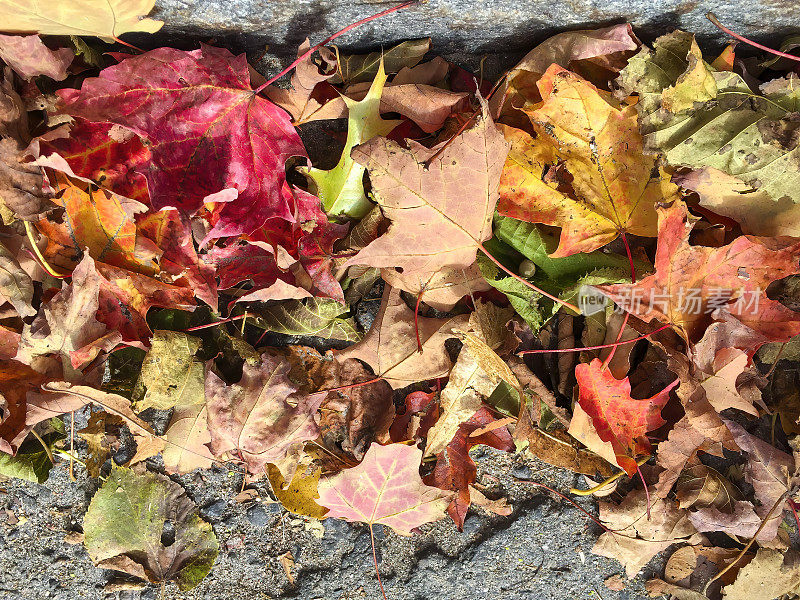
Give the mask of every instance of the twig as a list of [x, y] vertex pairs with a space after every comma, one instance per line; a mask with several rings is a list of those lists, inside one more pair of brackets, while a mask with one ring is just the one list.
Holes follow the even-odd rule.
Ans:
[[713, 12], [706, 13], [706, 17], [714, 26], [736, 39], [740, 41], [762, 50], [778, 56], [800, 62], [800, 57], [779, 51], [760, 44], [741, 35], [736, 33], [723, 25], [717, 18]]

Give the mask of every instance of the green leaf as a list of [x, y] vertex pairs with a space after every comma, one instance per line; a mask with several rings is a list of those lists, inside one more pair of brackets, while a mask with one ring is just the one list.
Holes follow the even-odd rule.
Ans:
[[[36, 483], [42, 483], [47, 480], [50, 470], [53, 465], [47, 453], [39, 441], [35, 439], [29, 439], [23, 443], [16, 455], [12, 456], [0, 451], [0, 474], [6, 477], [22, 479]], [[55, 432], [43, 437], [44, 442], [52, 449], [55, 442], [64, 438], [62, 434]]]
[[531, 327], [535, 331], [539, 331], [547, 317], [544, 316], [541, 304], [543, 296], [512, 277], [501, 277], [499, 269], [485, 257], [479, 254], [477, 262], [483, 276], [490, 285], [505, 294], [514, 309]]
[[348, 107], [348, 136], [340, 160], [332, 170], [323, 170], [315, 168], [301, 169], [316, 185], [317, 196], [321, 199], [324, 208], [330, 215], [344, 215], [354, 218], [364, 217], [374, 205], [367, 198], [362, 184], [366, 167], [351, 159], [351, 152], [353, 148], [377, 136], [385, 136], [401, 121], [382, 120], [379, 110], [382, 92], [387, 79], [382, 63], [365, 98], [357, 102], [345, 96], [341, 96]]
[[[558, 245], [557, 237], [546, 234], [535, 224], [497, 215], [494, 219], [494, 233], [496, 237], [516, 250], [537, 265], [537, 273], [542, 273], [552, 280], [573, 280], [593, 270], [608, 267], [630, 269], [627, 257], [600, 251], [576, 254], [565, 258], [549, 258], [549, 254], [555, 251]], [[651, 266], [641, 261], [634, 261], [638, 274], [653, 270]]]
[[423, 38], [402, 42], [389, 49], [365, 54], [352, 55], [340, 54], [336, 48], [338, 63], [338, 73], [329, 81], [334, 84], [343, 83], [350, 84], [371, 81], [378, 72], [382, 57], [386, 73], [396, 73], [404, 67], [412, 67], [419, 63], [431, 47], [431, 38]]
[[149, 352], [143, 362], [135, 396], [137, 413], [150, 407], [161, 410], [204, 404], [204, 391], [205, 371], [204, 364], [195, 357], [201, 345], [201, 340], [180, 332], [158, 330], [154, 332]]
[[[647, 148], [662, 152], [670, 165], [695, 168], [713, 167], [738, 178], [776, 200], [797, 198], [796, 191], [800, 183], [800, 149], [798, 145], [797, 123], [790, 116], [800, 105], [800, 89], [796, 78], [775, 80], [762, 86], [761, 93], [754, 93], [741, 76], [731, 72], [717, 72], [703, 62], [692, 37], [683, 32], [657, 38], [653, 51], [642, 51], [621, 74], [622, 87], [627, 92], [637, 92], [641, 98], [637, 106], [641, 116], [641, 128]], [[670, 99], [669, 92], [674, 92], [684, 82], [699, 80], [701, 70], [704, 84], [683, 87], [679, 101]]]
[[303, 335], [355, 342], [360, 341], [362, 337], [351, 317], [341, 317], [349, 311], [348, 307], [334, 300], [323, 298], [313, 298], [305, 300], [296, 300], [288, 301], [258, 309], [250, 309], [255, 313], [250, 318], [252, 324], [266, 330], [287, 335]]
[[[126, 468], [115, 468], [93, 498], [84, 519], [85, 546], [93, 563], [98, 567], [121, 571], [156, 584], [174, 580], [183, 591], [196, 587], [209, 572], [219, 552], [219, 545], [211, 525], [199, 518], [197, 507], [180, 486], [163, 476], [149, 472], [139, 475]], [[174, 541], [166, 547], [164, 533], [174, 528]]]

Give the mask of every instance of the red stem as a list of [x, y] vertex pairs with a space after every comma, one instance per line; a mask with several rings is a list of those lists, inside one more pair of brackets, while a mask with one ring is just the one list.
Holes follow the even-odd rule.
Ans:
[[645, 339], [654, 334], [670, 327], [670, 325], [664, 325], [651, 332], [632, 339], [613, 343], [587, 347], [560, 349], [544, 349], [521, 351], [517, 353], [519, 355], [549, 353], [554, 353], [577, 352], [614, 347], [639, 341]]
[[[626, 312], [621, 326], [618, 332], [615, 342], [616, 342], [605, 361], [603, 362], [601, 370], [605, 369], [613, 358], [629, 319], [630, 313]], [[632, 257], [632, 253], [624, 230], [621, 235], [625, 248], [630, 267], [632, 284], [636, 284], [636, 276], [634, 263]], [[649, 519], [649, 500], [648, 502], [648, 521]]]
[[113, 37], [112, 39], [116, 42], [132, 49], [137, 51], [144, 54], [144, 50], [141, 49], [129, 43], [128, 43], [117, 37]]
[[299, 57], [286, 68], [275, 76], [267, 81], [254, 91], [257, 95], [262, 90], [293, 69], [302, 62], [316, 50], [351, 30], [361, 25], [381, 17], [408, 7], [417, 3], [419, 0], [410, 0], [403, 3], [360, 20], [335, 33], [311, 48]]
[[478, 243], [478, 248], [493, 262], [503, 271], [508, 275], [520, 282], [532, 290], [573, 311], [580, 315], [580, 311], [577, 307], [542, 290], [527, 280], [518, 275], [507, 268], [502, 263], [489, 253], [482, 243]]
[[734, 32], [728, 28], [721, 24], [713, 12], [708, 12], [705, 17], [715, 26], [722, 31], [734, 38], [740, 41], [762, 50], [778, 56], [796, 61], [800, 61], [800, 57], [779, 51], [768, 47], [753, 41], [741, 35]]
[[376, 553], [374, 536], [373, 527], [372, 523], [368, 523], [369, 526], [370, 536], [372, 547], [372, 552], [376, 575], [378, 579], [379, 584], [384, 600], [388, 600], [383, 586], [379, 571]]
[[342, 386], [337, 387], [329, 389], [319, 390], [313, 393], [324, 393], [344, 390], [358, 387], [378, 382], [384, 379], [381, 375], [375, 378], [364, 382]]
[[538, 482], [527, 480], [514, 479], [522, 483], [526, 483], [540, 487], [549, 491], [557, 495], [563, 499], [569, 502], [581, 511], [605, 531], [613, 535], [617, 535], [614, 531], [610, 529], [590, 513], [570, 498], [554, 489]]
[[226, 323], [242, 319], [249, 315], [243, 314], [237, 316], [231, 317], [217, 321], [216, 322], [192, 327], [183, 331], [188, 332], [208, 328], [220, 325]]

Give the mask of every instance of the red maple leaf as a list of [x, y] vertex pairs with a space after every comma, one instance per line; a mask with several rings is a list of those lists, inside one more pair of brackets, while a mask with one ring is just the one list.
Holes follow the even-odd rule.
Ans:
[[59, 90], [63, 112], [93, 121], [114, 123], [135, 132], [150, 145], [152, 163], [141, 171], [147, 179], [153, 208], [159, 209], [169, 206], [193, 212], [202, 207], [205, 197], [227, 189], [236, 190], [236, 197], [223, 207], [219, 221], [208, 237], [213, 238], [250, 233], [273, 217], [294, 220], [293, 198], [283, 193], [286, 160], [293, 156], [306, 156], [305, 149], [287, 113], [252, 90], [246, 55], [235, 56], [227, 50], [203, 45], [200, 49], [188, 52], [171, 48], [161, 48], [122, 60], [119, 64], [104, 69], [98, 77], [85, 80], [80, 90]]
[[575, 373], [579, 389], [579, 404], [590, 417], [599, 437], [604, 441], [612, 444], [618, 465], [631, 476], [637, 472], [637, 457], [651, 453], [651, 445], [645, 434], [659, 427], [665, 423], [661, 416], [661, 410], [669, 399], [669, 391], [679, 384], [677, 380], [651, 398], [640, 400], [631, 398], [631, 388], [628, 376], [621, 380], [615, 378], [599, 359], [593, 359], [589, 364], [581, 363], [576, 366]]

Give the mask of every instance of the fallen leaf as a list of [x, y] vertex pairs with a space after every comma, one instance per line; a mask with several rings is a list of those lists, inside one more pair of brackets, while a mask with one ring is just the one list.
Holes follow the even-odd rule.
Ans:
[[467, 420], [459, 425], [457, 431], [444, 450], [437, 454], [436, 464], [432, 472], [424, 480], [427, 484], [456, 493], [446, 510], [455, 523], [457, 528], [461, 531], [471, 502], [471, 485], [475, 483], [478, 469], [469, 454], [470, 449], [476, 445], [483, 444], [505, 451], [511, 451], [514, 447], [512, 438], [507, 429], [503, 427], [477, 435], [473, 435], [495, 420], [490, 411], [482, 406]]
[[75, 0], [68, 3], [49, 4], [41, 7], [38, 2], [26, 2], [22, 4], [13, 0], [3, 0], [0, 4], [0, 18], [3, 23], [3, 31], [15, 33], [28, 33], [32, 31], [45, 35], [87, 35], [100, 37], [110, 42], [122, 34], [129, 32], [141, 32], [154, 33], [161, 28], [163, 22], [143, 17], [153, 9], [156, 0]]
[[76, 433], [87, 443], [88, 457], [86, 461], [86, 469], [90, 476], [96, 478], [100, 476], [100, 470], [105, 462], [111, 457], [112, 452], [116, 452], [120, 448], [119, 430], [124, 422], [121, 417], [101, 411], [91, 414], [87, 426]]
[[348, 83], [369, 82], [374, 78], [382, 62], [388, 73], [396, 73], [406, 67], [412, 67], [421, 61], [424, 56], [432, 48], [431, 38], [421, 38], [404, 41], [386, 50], [364, 54], [348, 54], [340, 53], [339, 49], [334, 46], [338, 62], [338, 71], [332, 83], [344, 82]]
[[[181, 487], [164, 476], [147, 472], [139, 476], [129, 469], [116, 467], [92, 499], [83, 522], [86, 548], [93, 563], [98, 567], [121, 571], [153, 583], [175, 581], [182, 591], [196, 587], [210, 571], [219, 551], [219, 544], [210, 524], [200, 519], [196, 505]], [[165, 535], [167, 522], [172, 526], [173, 543], [167, 543]]]
[[318, 487], [321, 472], [320, 468], [313, 468], [310, 474], [300, 469], [296, 471], [290, 482], [286, 482], [279, 469], [271, 464], [267, 464], [267, 472], [272, 490], [276, 497], [283, 507], [293, 513], [322, 520], [327, 514], [329, 510], [316, 503], [319, 498]]
[[200, 339], [180, 332], [156, 330], [151, 340], [151, 347], [143, 361], [137, 385], [141, 397], [136, 400], [137, 413], [149, 408], [164, 410], [201, 404], [205, 403], [204, 389], [205, 373], [205, 365], [195, 357], [201, 343]]
[[[497, 199], [497, 188], [507, 145], [484, 108], [484, 112], [475, 125], [461, 133], [447, 147], [430, 149], [410, 140], [408, 150], [385, 138], [376, 138], [354, 149], [352, 155], [355, 160], [367, 167], [375, 199], [391, 222], [388, 231], [369, 244], [346, 262], [345, 266], [357, 264], [381, 267], [401, 268], [406, 277], [416, 276], [424, 280], [443, 267], [466, 268], [475, 262], [477, 251], [483, 242], [491, 236], [491, 219]], [[472, 199], [468, 205], [458, 201], [465, 197]], [[431, 230], [437, 230], [437, 236], [430, 236]], [[430, 165], [425, 162], [434, 158]]]
[[423, 352], [418, 351], [413, 311], [407, 307], [397, 290], [386, 285], [380, 308], [371, 329], [360, 343], [336, 354], [338, 360], [354, 358], [364, 361], [372, 367], [374, 372], [397, 390], [412, 383], [446, 376], [452, 366], [444, 346], [446, 339], [456, 337], [452, 329], [467, 326], [467, 317], [462, 315], [447, 319], [428, 318], [419, 316], [417, 320], [419, 336]]
[[365, 165], [357, 163], [351, 156], [352, 150], [357, 146], [364, 143], [377, 136], [386, 136], [400, 121], [383, 120], [380, 116], [379, 105], [387, 78], [382, 62], [365, 98], [357, 102], [345, 96], [342, 97], [348, 108], [348, 134], [340, 160], [333, 169], [323, 170], [311, 167], [302, 171], [316, 184], [316, 191], [327, 213], [333, 215], [343, 215], [354, 218], [360, 218], [366, 215], [373, 206], [366, 196], [363, 185]]
[[592, 553], [615, 559], [624, 565], [628, 578], [632, 578], [657, 554], [677, 542], [688, 541], [695, 535], [695, 531], [688, 519], [686, 512], [680, 510], [670, 501], [658, 499], [652, 501], [650, 505], [650, 519], [646, 518], [647, 502], [644, 490], [635, 490], [627, 495], [620, 505], [603, 502], [599, 503], [600, 520], [614, 532], [604, 532], [593, 546]]
[[[190, 52], [169, 48], [160, 48], [125, 60], [102, 71], [99, 77], [84, 80], [81, 90], [59, 90], [64, 113], [94, 121], [108, 121], [131, 130], [149, 142], [153, 167], [145, 170], [154, 208], [174, 207], [193, 212], [199, 209], [208, 196], [227, 190], [232, 190], [208, 239], [253, 232], [273, 216], [293, 222], [296, 199], [285, 188], [285, 161], [292, 156], [306, 156], [298, 135], [285, 112], [267, 100], [256, 96], [250, 87], [246, 56], [235, 57], [228, 50], [205, 46]], [[195, 124], [188, 131], [185, 123]], [[210, 85], [214, 93], [207, 94]]]
[[[18, 36], [0, 35], [0, 58], [14, 70], [21, 77], [28, 80], [38, 76], [43, 75], [57, 81], [61, 81], [67, 78], [67, 69], [75, 56], [69, 48], [60, 48], [56, 50], [51, 50], [43, 44], [38, 35], [26, 35]], [[0, 3], [0, 11], [3, 7]], [[8, 30], [4, 25], [3, 29]]]
[[735, 581], [723, 589], [723, 597], [727, 600], [751, 600], [755, 598], [777, 598], [789, 594], [796, 594], [800, 592], [800, 555], [792, 549], [784, 553], [766, 548], [759, 548], [754, 559], [747, 565], [741, 569]]
[[[534, 138], [522, 131], [510, 128], [504, 130], [512, 148], [503, 171], [498, 211], [501, 215], [562, 227], [560, 242], [552, 257], [566, 257], [579, 252], [590, 252], [614, 240], [621, 233], [655, 237], [657, 232], [656, 203], [676, 200], [678, 189], [663, 172], [651, 178], [656, 157], [645, 155], [634, 108], [617, 108], [612, 99], [575, 74], [553, 65], [537, 83], [544, 100], [543, 104], [525, 109], [538, 136]], [[566, 174], [556, 173], [553, 183], [545, 181], [544, 172], [557, 164], [563, 164]], [[571, 193], [561, 192], [566, 182], [571, 186]]]
[[328, 339], [357, 342], [363, 338], [351, 316], [347, 316], [350, 311], [348, 307], [335, 300], [324, 298], [310, 298], [303, 300], [292, 300], [269, 306], [258, 306], [248, 310], [248, 322], [267, 331], [288, 335], [313, 336]]
[[590, 364], [580, 363], [575, 370], [575, 374], [579, 388], [579, 404], [590, 416], [600, 438], [606, 442], [611, 442], [615, 452], [617, 464], [626, 471], [629, 476], [633, 476], [637, 470], [637, 457], [651, 453], [651, 446], [645, 434], [666, 423], [661, 416], [661, 410], [669, 399], [669, 391], [678, 385], [678, 380], [651, 398], [639, 400], [631, 399], [629, 379], [617, 380], [607, 369], [603, 370], [603, 363], [598, 359], [593, 359]]
[[19, 316], [23, 318], [35, 315], [36, 311], [32, 306], [34, 290], [33, 282], [30, 276], [19, 264], [17, 260], [13, 255], [4, 245], [0, 244], [0, 301], [11, 303]]
[[742, 493], [716, 470], [703, 464], [689, 466], [683, 471], [677, 482], [676, 495], [680, 508], [692, 508], [696, 509], [713, 508], [725, 513], [733, 512], [735, 502], [743, 499]]
[[528, 444], [527, 452], [534, 457], [546, 463], [578, 473], [596, 477], [608, 478], [615, 472], [610, 464], [600, 456], [579, 446], [561, 430], [546, 432], [538, 428], [531, 428], [527, 433], [526, 440]]
[[[690, 245], [689, 238], [692, 227], [692, 219], [683, 203], [675, 202], [669, 208], [659, 208], [659, 238], [655, 262], [656, 273], [633, 284], [620, 284], [597, 287], [604, 293], [631, 313], [647, 322], [657, 319], [669, 323], [687, 341], [696, 343], [712, 320], [712, 311], [719, 307], [725, 307], [742, 312], [757, 330], [764, 330], [765, 335], [788, 339], [800, 331], [800, 322], [770, 330], [768, 322], [759, 325], [762, 316], [769, 310], [788, 317], [793, 311], [764, 296], [763, 292], [773, 280], [800, 272], [795, 258], [800, 251], [800, 242], [791, 238], [761, 238], [741, 235], [728, 245], [718, 248]], [[752, 306], [753, 298], [759, 298], [756, 307]], [[756, 348], [741, 348], [754, 352]]]
[[246, 463], [248, 472], [256, 476], [264, 474], [265, 465], [270, 462], [275, 463], [285, 458], [292, 448], [316, 437], [319, 431], [315, 416], [324, 396], [320, 394], [310, 396], [301, 392], [287, 377], [291, 365], [281, 357], [267, 352], [261, 354], [261, 362], [256, 365], [245, 363], [240, 381], [229, 386], [213, 372], [207, 373], [205, 387], [209, 429], [211, 437], [210, 449], [216, 457], [240, 455]]
[[320, 482], [319, 487], [320, 498], [319, 504], [329, 509], [328, 517], [340, 518], [352, 522], [363, 522], [372, 525], [379, 524], [388, 526], [401, 535], [411, 535], [413, 529], [443, 517], [451, 495], [436, 488], [425, 485], [419, 475], [418, 468], [422, 458], [422, 450], [402, 444], [392, 444], [384, 446], [373, 444], [367, 452], [361, 464]]

